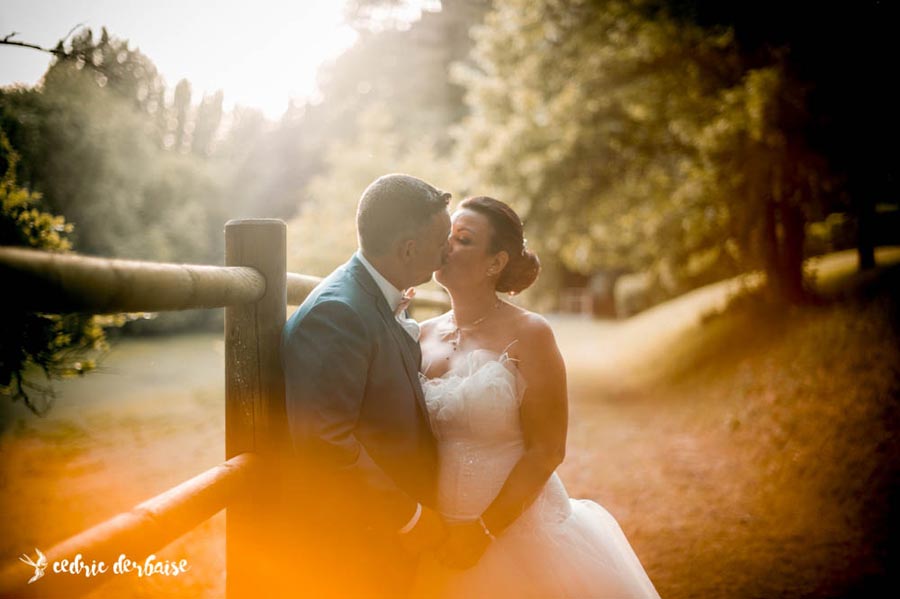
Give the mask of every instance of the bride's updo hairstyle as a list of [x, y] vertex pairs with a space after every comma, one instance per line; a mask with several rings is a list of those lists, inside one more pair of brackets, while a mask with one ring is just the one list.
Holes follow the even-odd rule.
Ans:
[[479, 196], [465, 199], [459, 204], [458, 209], [469, 209], [486, 217], [492, 226], [491, 251], [495, 253], [505, 251], [510, 258], [497, 281], [496, 290], [505, 293], [516, 294], [528, 288], [537, 279], [541, 266], [537, 255], [526, 247], [526, 242], [523, 236], [523, 225], [519, 217], [507, 204], [488, 196]]

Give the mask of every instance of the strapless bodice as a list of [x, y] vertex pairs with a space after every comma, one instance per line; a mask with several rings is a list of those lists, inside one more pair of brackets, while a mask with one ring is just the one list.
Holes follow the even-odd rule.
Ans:
[[[506, 352], [501, 354], [487, 350], [475, 350], [464, 357], [462, 361], [440, 378], [421, 378], [432, 429], [438, 442], [439, 464], [438, 503], [440, 511], [450, 520], [469, 520], [477, 518], [498, 494], [510, 472], [523, 455], [524, 443], [519, 409], [527, 384]], [[537, 511], [553, 520], [568, 516], [568, 497], [560, 480], [554, 474], [534, 504], [515, 524], [524, 527]]]

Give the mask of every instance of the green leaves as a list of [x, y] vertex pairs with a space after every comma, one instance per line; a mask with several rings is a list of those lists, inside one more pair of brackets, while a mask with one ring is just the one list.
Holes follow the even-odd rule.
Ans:
[[817, 194], [808, 184], [817, 170], [815, 156], [794, 139], [808, 118], [802, 85], [790, 79], [774, 52], [770, 64], [747, 69], [730, 29], [705, 29], [670, 17], [659, 2], [498, 0], [480, 28], [475, 29], [474, 68], [456, 71], [466, 88], [469, 114], [454, 132], [463, 161], [484, 186], [493, 186], [525, 216], [527, 228], [546, 258], [558, 260], [565, 268], [585, 274], [612, 267], [655, 271], [675, 282], [669, 293], [762, 264], [754, 243], [760, 236], [762, 206], [780, 189], [785, 200], [810, 206]]
[[319, 275], [325, 275], [348, 259], [357, 248], [355, 215], [359, 198], [365, 188], [378, 177], [386, 173], [399, 172], [412, 174], [454, 194], [454, 201], [461, 199], [460, 190], [465, 188], [465, 182], [451, 162], [439, 156], [433, 141], [426, 138], [407, 143], [397, 131], [388, 108], [375, 106], [360, 115], [357, 125], [360, 134], [350, 142], [335, 142], [328, 147], [326, 158], [326, 171], [312, 179], [305, 191], [308, 198], [297, 217], [288, 223], [288, 271]]
[[[107, 348], [103, 326], [110, 326], [115, 320], [78, 314], [53, 315], [24, 312], [8, 307], [0, 321], [0, 395], [23, 400], [32, 411], [39, 414], [49, 408], [53, 394], [51, 386], [37, 383], [34, 379], [33, 368], [41, 369], [48, 381], [68, 376], [82, 375], [97, 367], [92, 357]], [[19, 159], [4, 133], [0, 130], [0, 155], [6, 170], [0, 183], [0, 245], [22, 246], [60, 252], [67, 252], [71, 246], [68, 236], [74, 228], [63, 217], [50, 214], [41, 208], [41, 196], [15, 184], [15, 168]]]

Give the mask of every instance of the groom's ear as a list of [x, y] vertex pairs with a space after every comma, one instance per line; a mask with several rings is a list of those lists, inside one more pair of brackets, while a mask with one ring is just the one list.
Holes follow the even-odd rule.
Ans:
[[397, 248], [397, 253], [402, 262], [407, 263], [412, 259], [413, 259], [416, 253], [416, 243], [415, 239], [406, 239], [399, 242]]

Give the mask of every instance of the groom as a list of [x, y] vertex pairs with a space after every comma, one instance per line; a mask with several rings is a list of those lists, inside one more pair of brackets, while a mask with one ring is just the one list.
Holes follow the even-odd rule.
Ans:
[[416, 553], [439, 544], [446, 535], [441, 519], [433, 509], [438, 459], [418, 376], [421, 357], [417, 324], [405, 315], [403, 291], [428, 281], [447, 258], [450, 221], [447, 209], [450, 195], [413, 176], [393, 174], [379, 177], [362, 193], [357, 210], [358, 250], [350, 260], [323, 280], [289, 319], [283, 330], [281, 352], [286, 384], [286, 407], [301, 488], [289, 508], [298, 519], [305, 550], [297, 559], [297, 568], [305, 570], [307, 591], [316, 596], [395, 596], [407, 586], [414, 570]]

